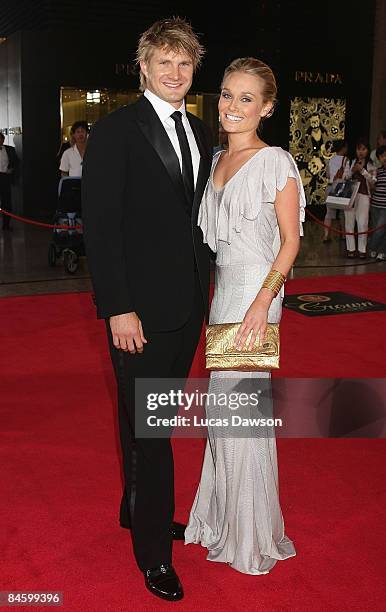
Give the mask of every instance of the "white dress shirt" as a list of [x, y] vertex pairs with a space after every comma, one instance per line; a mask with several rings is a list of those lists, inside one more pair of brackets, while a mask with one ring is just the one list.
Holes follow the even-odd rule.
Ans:
[[65, 150], [62, 156], [59, 169], [64, 172], [68, 172], [70, 177], [77, 177], [82, 176], [82, 164], [83, 160], [76, 145], [75, 145]]
[[200, 161], [200, 153], [192, 130], [186, 115], [185, 103], [183, 102], [179, 109], [174, 108], [171, 104], [163, 100], [150, 91], [146, 89], [144, 95], [152, 105], [159, 118], [162, 123], [171, 142], [179, 160], [181, 171], [182, 173], [182, 158], [178, 139], [175, 127], [175, 121], [170, 115], [178, 109], [182, 114], [182, 121], [187, 137], [191, 153], [194, 179], [194, 184], [196, 185]]
[[8, 167], [9, 163], [9, 159], [8, 156], [7, 151], [4, 145], [3, 144], [0, 150], [0, 173], [9, 173]]

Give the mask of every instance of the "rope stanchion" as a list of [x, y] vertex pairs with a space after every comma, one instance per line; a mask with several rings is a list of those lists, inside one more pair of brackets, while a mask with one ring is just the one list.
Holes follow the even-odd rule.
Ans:
[[78, 225], [71, 226], [69, 225], [50, 224], [29, 219], [6, 211], [0, 207], [0, 213], [4, 215], [8, 216], [18, 221], [28, 224], [36, 226], [54, 229], [73, 230], [83, 230], [82, 226]]
[[366, 234], [370, 234], [381, 229], [386, 228], [386, 223], [383, 224], [375, 228], [372, 228], [365, 231], [359, 232], [348, 232], [334, 228], [331, 226], [327, 225], [321, 221], [310, 211], [309, 211], [306, 206], [305, 210], [306, 214], [319, 225], [330, 230], [332, 232], [342, 235], [347, 235], [356, 236]]

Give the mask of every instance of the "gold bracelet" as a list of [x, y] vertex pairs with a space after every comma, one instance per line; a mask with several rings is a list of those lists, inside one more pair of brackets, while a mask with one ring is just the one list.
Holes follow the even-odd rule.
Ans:
[[277, 296], [281, 288], [284, 283], [286, 278], [283, 274], [276, 270], [271, 270], [266, 277], [262, 285], [263, 288], [269, 289]]

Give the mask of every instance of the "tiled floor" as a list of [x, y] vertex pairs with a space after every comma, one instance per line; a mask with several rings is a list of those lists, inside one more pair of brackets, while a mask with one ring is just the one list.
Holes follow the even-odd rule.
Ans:
[[[12, 232], [0, 232], [0, 297], [9, 296], [78, 291], [90, 291], [91, 287], [86, 258], [81, 257], [78, 271], [73, 276], [64, 271], [63, 261], [59, 260], [54, 268], [49, 267], [47, 256], [53, 230], [23, 224], [14, 221]], [[323, 244], [321, 240], [322, 236], [322, 228], [313, 221], [308, 219], [305, 224], [305, 235], [302, 239], [301, 248], [290, 277], [295, 278], [311, 276], [347, 274], [361, 274], [367, 272], [386, 271], [386, 263], [373, 260], [348, 260], [345, 256], [345, 242], [335, 235], [331, 243]]]
[[23, 225], [19, 222], [13, 222], [13, 232], [0, 232], [0, 296], [41, 294], [62, 292], [87, 291], [91, 290], [91, 285], [85, 257], [80, 257], [78, 270], [73, 276], [64, 270], [63, 259], [58, 260], [55, 267], [49, 267], [48, 262], [48, 248], [52, 239], [52, 230], [28, 225]]

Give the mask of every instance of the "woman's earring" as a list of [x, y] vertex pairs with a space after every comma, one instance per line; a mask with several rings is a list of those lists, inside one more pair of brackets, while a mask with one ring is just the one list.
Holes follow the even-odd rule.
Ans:
[[269, 110], [267, 112], [263, 117], [266, 118], [268, 118], [272, 116], [274, 111], [274, 107], [272, 105]]

